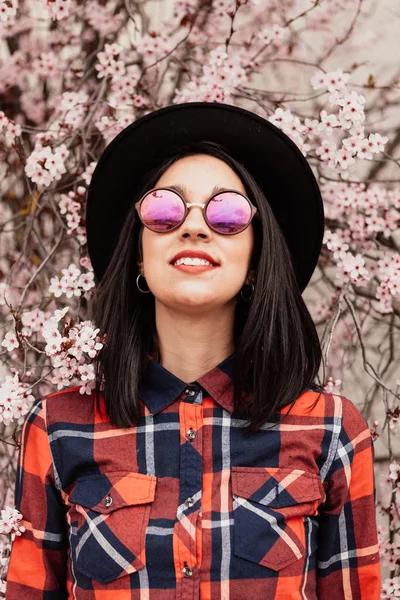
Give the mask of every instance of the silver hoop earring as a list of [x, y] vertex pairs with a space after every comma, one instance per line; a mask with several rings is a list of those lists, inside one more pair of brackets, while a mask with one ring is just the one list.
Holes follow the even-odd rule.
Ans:
[[140, 292], [147, 294], [148, 293], [151, 291], [150, 289], [146, 291], [141, 289], [139, 286], [139, 278], [141, 275], [140, 273], [137, 277], [136, 282], [137, 288], [138, 288]]
[[246, 302], [250, 301], [253, 296], [254, 290], [255, 288], [254, 283], [251, 283], [248, 287], [247, 285], [247, 289], [251, 288], [251, 292], [250, 296], [246, 297], [247, 296], [243, 295], [243, 292], [244, 286], [241, 290], [241, 297], [244, 302]]

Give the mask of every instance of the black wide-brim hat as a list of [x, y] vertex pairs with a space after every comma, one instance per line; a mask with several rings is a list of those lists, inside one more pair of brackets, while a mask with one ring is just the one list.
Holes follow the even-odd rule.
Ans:
[[86, 225], [88, 252], [97, 280], [102, 279], [110, 260], [127, 213], [136, 201], [139, 188], [147, 174], [173, 153], [177, 146], [204, 140], [220, 143], [227, 152], [248, 170], [261, 188], [284, 234], [291, 256], [300, 291], [305, 289], [316, 267], [321, 249], [324, 230], [324, 216], [323, 203], [318, 184], [310, 166], [300, 150], [290, 138], [270, 122], [254, 113], [239, 107], [213, 102], [194, 102], [173, 105], [151, 112], [132, 123], [116, 136], [103, 152], [94, 171], [88, 191], [86, 213]]

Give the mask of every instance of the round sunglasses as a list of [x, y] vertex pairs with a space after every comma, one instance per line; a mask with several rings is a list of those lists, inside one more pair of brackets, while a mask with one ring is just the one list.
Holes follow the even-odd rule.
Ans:
[[223, 190], [212, 195], [205, 204], [193, 203], [187, 203], [181, 194], [173, 188], [155, 188], [147, 191], [135, 205], [140, 219], [147, 228], [155, 232], [169, 232], [179, 227], [186, 218], [190, 207], [195, 206], [201, 207], [208, 226], [215, 232], [225, 235], [233, 235], [244, 231], [250, 224], [258, 210], [245, 195], [233, 190]]

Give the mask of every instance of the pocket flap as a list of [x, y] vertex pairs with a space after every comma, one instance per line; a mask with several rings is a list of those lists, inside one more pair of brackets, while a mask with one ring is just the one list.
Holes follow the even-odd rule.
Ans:
[[155, 496], [156, 477], [144, 474], [131, 472], [115, 472], [104, 474], [86, 475], [78, 478], [74, 488], [68, 499], [72, 502], [100, 513], [109, 513], [122, 507], [152, 502]]
[[316, 474], [299, 469], [263, 467], [245, 467], [235, 466], [231, 468], [232, 482], [232, 493], [236, 495], [273, 508], [289, 507], [305, 502], [314, 502], [323, 498], [325, 493], [320, 477]]

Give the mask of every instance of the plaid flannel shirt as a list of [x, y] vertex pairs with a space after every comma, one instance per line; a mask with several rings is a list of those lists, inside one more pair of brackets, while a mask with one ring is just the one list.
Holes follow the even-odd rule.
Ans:
[[232, 418], [233, 404], [232, 366], [230, 357], [192, 384], [184, 383], [151, 358], [140, 388], [142, 416], [137, 426], [118, 429], [109, 423], [102, 404], [100, 412], [96, 409], [94, 395], [80, 395], [79, 385], [38, 399], [24, 422], [18, 465], [15, 502], [27, 531], [13, 542], [7, 581], [6, 600], [209, 600], [312, 599], [379, 600], [381, 583], [375, 508], [374, 455], [372, 436], [364, 418], [351, 401], [342, 396], [325, 392], [312, 409], [317, 393], [307, 389], [282, 422], [290, 406], [282, 408], [256, 434], [245, 436], [245, 420]]

